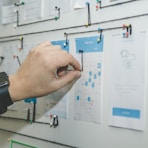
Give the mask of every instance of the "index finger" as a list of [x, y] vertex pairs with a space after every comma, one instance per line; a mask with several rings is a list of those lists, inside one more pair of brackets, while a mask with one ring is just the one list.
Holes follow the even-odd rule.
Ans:
[[52, 43], [48, 41], [46, 41], [38, 45], [39, 48], [48, 46], [52, 46]]
[[80, 64], [70, 53], [69, 56], [68, 61], [69, 59], [68, 64], [69, 65], [68, 70], [73, 70], [71, 69], [81, 71]]

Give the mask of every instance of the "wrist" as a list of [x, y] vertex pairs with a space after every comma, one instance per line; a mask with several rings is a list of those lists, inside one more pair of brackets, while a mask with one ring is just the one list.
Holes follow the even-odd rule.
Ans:
[[9, 78], [9, 85], [8, 90], [11, 98], [13, 102], [15, 102], [23, 99], [23, 95], [21, 90], [19, 89], [21, 89], [19, 85], [18, 81], [15, 77], [14, 75], [10, 75]]

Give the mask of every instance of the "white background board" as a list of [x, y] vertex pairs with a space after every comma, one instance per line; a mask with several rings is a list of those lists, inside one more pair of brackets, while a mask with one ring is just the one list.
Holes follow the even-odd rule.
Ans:
[[[47, 125], [36, 123], [30, 124], [26, 122], [17, 120], [8, 119], [0, 118], [0, 129], [4, 129], [10, 132], [0, 130], [0, 144], [2, 148], [8, 147], [7, 139], [10, 138], [37, 146], [40, 148], [50, 148], [48, 147], [57, 148], [75, 147], [84, 148], [106, 148], [110, 147], [119, 148], [130, 148], [132, 147], [137, 148], [141, 147], [146, 148], [148, 147], [148, 143], [147, 139], [148, 135], [148, 128], [147, 124], [148, 120], [147, 116], [148, 112], [148, 107], [147, 102], [148, 94], [146, 94], [145, 109], [145, 127], [144, 131], [139, 131], [112, 127], [108, 126], [109, 121], [109, 100], [110, 96], [108, 95], [109, 89], [108, 83], [111, 78], [108, 72], [111, 63], [109, 62], [110, 56], [110, 43], [111, 45], [110, 37], [112, 34], [122, 32], [122, 29], [115, 30], [109, 30], [103, 32], [104, 38], [104, 58], [103, 81], [103, 88], [102, 111], [102, 119], [100, 124], [90, 123], [89, 122], [73, 120], [73, 100], [74, 90], [73, 88], [68, 96], [68, 108], [69, 112], [68, 115], [68, 119], [60, 119], [58, 128], [51, 128]], [[126, 0], [118, 0], [112, 3], [102, 1], [102, 7], [106, 5], [109, 7], [105, 7], [100, 10], [96, 11], [95, 6], [91, 6], [91, 16], [92, 26], [84, 27], [87, 22], [87, 10], [86, 8], [74, 11], [73, 9], [69, 12], [61, 14], [61, 18], [56, 21], [49, 21], [14, 28], [14, 24], [2, 25], [0, 27], [0, 40], [5, 40], [7, 36], [11, 36], [15, 38], [20, 36], [24, 36], [24, 44], [31, 44], [35, 45], [46, 40], [59, 40], [64, 39], [64, 32], [70, 33], [75, 32], [80, 32], [92, 30], [96, 30], [99, 28], [110, 28], [122, 26], [122, 24], [132, 24], [133, 28], [133, 32], [135, 31], [144, 30], [148, 28], [148, 8], [147, 10], [148, 0], [143, 0], [135, 1], [123, 4], [111, 6], [108, 6], [120, 2], [126, 2]], [[68, 38], [71, 42], [70, 47], [71, 52], [73, 53], [75, 49], [74, 39], [79, 37], [90, 36], [94, 36], [98, 35], [97, 31], [91, 33], [70, 35]], [[47, 122], [50, 120], [43, 116], [44, 112], [44, 103], [43, 99], [40, 99], [37, 106], [37, 112], [41, 115], [37, 116], [38, 121]], [[9, 112], [4, 116], [19, 117], [26, 117], [26, 112], [17, 112], [13, 113]], [[42, 19], [52, 18], [54, 16], [47, 16], [48, 8], [46, 5], [48, 2], [48, 0], [44, 0], [44, 16]], [[22, 135], [15, 134], [15, 132], [26, 135], [33, 137], [28, 138]], [[26, 23], [33, 21], [35, 20], [30, 20]], [[5, 43], [1, 43], [0, 46], [1, 46]], [[35, 34], [28, 34], [33, 32]], [[7, 45], [12, 43], [8, 42]], [[22, 19], [20, 23], [23, 23]], [[38, 19], [34, 21], [41, 20]], [[66, 145], [59, 145], [64, 144]]]

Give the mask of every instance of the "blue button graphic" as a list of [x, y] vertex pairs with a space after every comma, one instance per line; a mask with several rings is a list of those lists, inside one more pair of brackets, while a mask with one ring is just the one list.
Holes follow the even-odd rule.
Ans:
[[131, 118], [135, 118], [139, 119], [140, 117], [140, 110], [129, 109], [123, 108], [113, 108], [113, 113], [112, 111], [113, 116], [118, 116]]

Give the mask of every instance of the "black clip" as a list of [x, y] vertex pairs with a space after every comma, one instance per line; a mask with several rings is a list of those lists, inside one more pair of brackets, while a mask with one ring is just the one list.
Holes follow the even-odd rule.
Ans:
[[55, 20], [58, 20], [60, 17], [60, 8], [56, 6], [55, 5], [55, 10], [58, 11], [58, 16], [55, 16]]
[[32, 118], [32, 122], [35, 122], [36, 114], [36, 104], [37, 103], [33, 102], [33, 113]]
[[64, 35], [66, 39], [66, 40], [63, 46], [64, 46], [64, 49], [68, 44], [68, 35], [65, 31]]
[[0, 56], [1, 61], [0, 59], [0, 65], [1, 65], [4, 59], [4, 57], [2, 56]]
[[20, 3], [16, 3], [14, 4], [17, 8], [16, 12], [17, 16], [17, 24], [13, 26], [15, 27], [15, 28], [19, 26], [19, 11], [18, 7], [24, 5], [25, 3], [26, 2], [22, 2]]
[[124, 33], [123, 34], [123, 38], [128, 38], [130, 34], [131, 36], [132, 34], [132, 25], [130, 23], [129, 25], [123, 24], [122, 28], [123, 28], [124, 31], [126, 28], [126, 32]]
[[21, 45], [20, 49], [22, 50], [23, 48], [23, 42], [24, 38], [22, 37], [18, 38], [20, 39]]
[[97, 41], [99, 43], [100, 43], [102, 38], [102, 34], [103, 30], [100, 28], [98, 28], [98, 33], [100, 33], [99, 37]]
[[90, 4], [91, 3], [87, 2], [86, 3], [88, 11], [88, 23], [84, 25], [87, 26], [85, 27], [91, 26], [91, 19], [90, 8]]
[[59, 124], [58, 120], [58, 116], [56, 115], [54, 115], [53, 118], [53, 127], [56, 128]]
[[30, 123], [30, 108], [29, 108], [24, 109], [28, 112], [27, 113], [26, 121], [29, 121]]
[[25, 4], [25, 2], [20, 2], [22, 3], [15, 3], [14, 5], [18, 7]]
[[83, 58], [84, 54], [83, 56], [84, 51], [83, 50], [79, 50], [79, 52], [81, 55], [81, 71], [83, 71], [84, 67], [83, 59], [84, 57]]
[[21, 63], [19, 57], [16, 55], [13, 56], [15, 60], [15, 58], [16, 58], [19, 65], [20, 67], [21, 65]]

